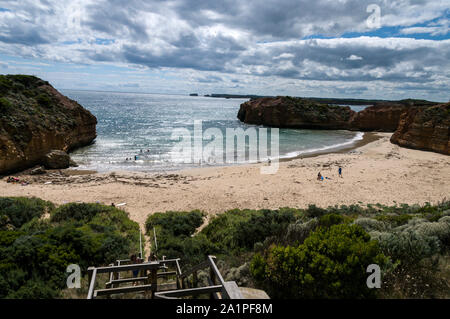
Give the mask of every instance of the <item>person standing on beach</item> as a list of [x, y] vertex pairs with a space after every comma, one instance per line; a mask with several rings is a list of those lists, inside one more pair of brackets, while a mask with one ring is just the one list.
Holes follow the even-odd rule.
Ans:
[[342, 178], [342, 167], [339, 167], [338, 172], [340, 178]]

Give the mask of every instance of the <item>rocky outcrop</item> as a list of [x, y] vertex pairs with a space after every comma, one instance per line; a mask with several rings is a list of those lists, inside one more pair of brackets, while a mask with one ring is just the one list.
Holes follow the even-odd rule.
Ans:
[[96, 128], [97, 120], [91, 113], [76, 102], [61, 94], [47, 82], [33, 76], [17, 75], [0, 75], [0, 175], [28, 168], [42, 163], [46, 154], [53, 150], [71, 151], [78, 147], [90, 144], [96, 137]]
[[71, 160], [69, 155], [65, 152], [60, 150], [52, 150], [52, 151], [45, 155], [44, 158], [43, 162], [46, 168], [49, 169], [62, 169], [69, 168]]
[[252, 100], [242, 104], [237, 117], [242, 121], [249, 124], [263, 125], [275, 127], [294, 128], [329, 129], [349, 129], [349, 120], [356, 114], [349, 107], [345, 107], [322, 104], [306, 99], [287, 97], [280, 97], [272, 98], [269, 97]]
[[384, 103], [371, 106], [355, 114], [351, 120], [349, 124], [350, 129], [354, 130], [363, 131], [394, 132], [396, 130], [401, 116], [406, 111], [407, 107], [405, 105], [396, 103]]
[[302, 98], [281, 97], [273, 98], [267, 98], [255, 99], [242, 104], [238, 114], [238, 118], [245, 123], [278, 127], [325, 129], [343, 129], [359, 131], [369, 131], [394, 132], [397, 128], [401, 115], [411, 107], [425, 107], [437, 103], [419, 100], [405, 100], [394, 102], [381, 102], [367, 108], [360, 112], [356, 112], [347, 107], [317, 103], [316, 101]]
[[416, 149], [432, 151], [448, 155], [450, 155], [450, 103], [426, 107], [414, 107], [402, 114], [397, 130], [391, 137], [391, 142], [399, 145], [405, 147]]
[[349, 107], [345, 107], [318, 103], [312, 100], [288, 97], [279, 97], [273, 98], [268, 97], [251, 100], [242, 104], [237, 117], [244, 123], [284, 128], [325, 129], [342, 129], [360, 131], [394, 132], [390, 142], [406, 147], [437, 152], [449, 155], [449, 142], [450, 118], [449, 103], [439, 105], [433, 102], [411, 99], [392, 102], [380, 102], [359, 112], [352, 111]]
[[436, 104], [436, 103], [420, 100], [406, 99], [408, 100], [404, 100], [393, 102], [380, 102], [361, 111], [355, 114], [353, 118], [350, 121], [349, 126], [351, 130], [365, 131], [394, 132], [397, 128], [402, 114], [409, 109], [413, 107], [425, 107]]

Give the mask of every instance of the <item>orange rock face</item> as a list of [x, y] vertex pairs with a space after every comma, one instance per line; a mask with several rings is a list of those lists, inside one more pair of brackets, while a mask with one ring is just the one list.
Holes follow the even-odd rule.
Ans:
[[96, 130], [97, 118], [76, 102], [64, 96], [46, 82], [31, 76], [8, 76], [1, 77], [0, 90], [4, 105], [0, 111], [0, 174], [4, 174], [25, 169], [41, 163], [45, 155], [52, 150], [62, 150], [68, 152], [76, 148], [92, 143], [96, 136]]
[[398, 128], [391, 138], [391, 142], [399, 145], [405, 147], [416, 149], [432, 151], [448, 155], [450, 155], [450, 103], [446, 103], [425, 108], [412, 108], [403, 114], [400, 120]]
[[405, 100], [394, 102], [388, 102], [378, 103], [359, 112], [354, 112], [350, 108], [318, 103], [312, 100], [286, 97], [280, 97], [272, 98], [268, 97], [252, 100], [242, 104], [237, 117], [245, 123], [278, 127], [321, 129], [343, 129], [361, 131], [395, 132], [390, 140], [400, 146], [437, 152], [449, 155], [449, 142], [450, 118], [449, 103], [440, 105], [432, 102], [417, 100]]
[[355, 115], [351, 120], [349, 125], [352, 130], [367, 131], [389, 132], [393, 132], [397, 129], [400, 118], [403, 113], [407, 110], [407, 106], [402, 104], [392, 103], [381, 103], [376, 105], [369, 107], [355, 114]]
[[243, 103], [240, 107], [238, 118], [242, 121], [249, 124], [263, 125], [275, 127], [298, 128], [325, 129], [348, 129], [349, 121], [355, 113], [348, 107], [333, 106], [319, 103], [310, 100], [286, 97], [279, 97], [273, 98], [267, 97], [253, 100]]
[[303, 99], [283, 97], [275, 98], [263, 98], [252, 100], [242, 104], [238, 114], [238, 118], [245, 123], [278, 127], [306, 128], [329, 129], [342, 129], [362, 131], [372, 131], [393, 132], [396, 130], [401, 115], [409, 106], [405, 103], [380, 103], [373, 106], [369, 107], [362, 111], [356, 112], [347, 107], [338, 106], [318, 103], [307, 99]]

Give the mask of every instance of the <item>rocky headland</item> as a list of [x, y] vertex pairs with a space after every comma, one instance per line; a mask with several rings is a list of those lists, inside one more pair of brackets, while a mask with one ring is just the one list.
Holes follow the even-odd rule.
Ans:
[[401, 146], [415, 149], [426, 150], [440, 153], [450, 155], [450, 103], [446, 103], [423, 108], [417, 107], [412, 108], [402, 114], [397, 130], [391, 137], [391, 142]]
[[317, 129], [339, 129], [372, 132], [395, 132], [392, 142], [401, 146], [424, 150], [429, 150], [449, 155], [449, 117], [448, 104], [439, 105], [433, 102], [411, 99], [391, 102], [385, 101], [376, 103], [359, 112], [352, 111], [350, 107], [319, 103], [309, 99], [289, 97], [264, 97], [266, 98], [255, 99], [241, 104], [238, 116], [241, 121], [250, 124], [284, 128]]
[[69, 163], [66, 156], [55, 151], [69, 152], [77, 148], [92, 143], [96, 137], [97, 118], [76, 102], [61, 94], [47, 82], [33, 76], [23, 75], [0, 75], [0, 174], [5, 174], [26, 169], [38, 165], [45, 165], [58, 166], [55, 162], [57, 155], [63, 164]]

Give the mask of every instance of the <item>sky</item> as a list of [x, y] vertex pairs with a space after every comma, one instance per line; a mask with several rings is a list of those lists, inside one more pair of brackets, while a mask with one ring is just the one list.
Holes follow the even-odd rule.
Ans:
[[47, 80], [58, 89], [75, 89], [154, 93], [185, 94], [192, 93], [207, 94], [214, 93], [391, 99], [418, 98], [444, 102], [449, 100], [450, 76], [450, 0], [257, 0], [108, 0], [0, 0], [0, 74], [32, 74]]

